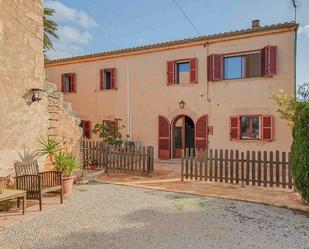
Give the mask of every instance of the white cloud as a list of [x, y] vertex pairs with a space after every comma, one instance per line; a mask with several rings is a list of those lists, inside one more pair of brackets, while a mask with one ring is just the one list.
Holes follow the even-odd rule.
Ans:
[[56, 50], [50, 50], [46, 52], [49, 59], [54, 59], [71, 57], [77, 54], [79, 54], [83, 51], [81, 47], [79, 46], [74, 45], [65, 43], [55, 42], [54, 43], [54, 49]]
[[57, 34], [59, 38], [58, 40], [53, 39], [53, 45], [54, 49], [47, 52], [48, 58], [53, 59], [59, 58], [70, 57], [79, 54], [84, 51], [83, 48], [87, 46], [90, 42], [92, 38], [91, 32], [90, 28], [98, 26], [94, 19], [89, 16], [86, 12], [69, 7], [58, 1], [46, 1], [46, 7], [54, 9], [56, 14], [51, 18], [58, 23], [58, 27]]
[[59, 26], [58, 29], [57, 33], [59, 37], [59, 42], [81, 45], [87, 45], [90, 41], [92, 37], [90, 33], [87, 31], [82, 31], [70, 26]]
[[98, 26], [94, 19], [90, 17], [87, 13], [81, 10], [77, 10], [69, 7], [60, 2], [56, 1], [47, 1], [45, 5], [47, 6], [45, 7], [51, 8], [55, 10], [54, 18], [57, 22], [64, 23], [74, 23], [81, 26], [86, 29]]
[[309, 39], [309, 24], [307, 25], [306, 25], [302, 27], [299, 28], [299, 34], [302, 34], [308, 37]]

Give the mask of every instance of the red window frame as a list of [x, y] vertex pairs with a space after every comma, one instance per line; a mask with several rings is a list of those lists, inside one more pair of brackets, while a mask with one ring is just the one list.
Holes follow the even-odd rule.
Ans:
[[198, 81], [198, 60], [195, 56], [194, 58], [187, 58], [170, 61], [167, 61], [167, 84], [170, 85], [178, 84], [179, 79], [177, 65], [179, 63], [189, 63], [189, 72], [188, 70], [189, 76], [189, 81], [186, 83], [197, 83]]
[[83, 137], [88, 138], [86, 139], [91, 139], [91, 121], [87, 120], [81, 120], [80, 128], [81, 126], [83, 130]]
[[[272, 115], [252, 114], [243, 114], [245, 115], [230, 116], [229, 119], [229, 126], [230, 140], [256, 141], [273, 141], [274, 133], [274, 119]], [[251, 138], [253, 139], [246, 139], [242, 138], [241, 131], [241, 117], [259, 117], [259, 138], [257, 139]], [[237, 121], [238, 122], [234, 123], [236, 119]]]
[[[66, 73], [62, 74], [62, 92], [65, 93], [72, 93], [76, 92], [76, 74], [74, 73]], [[66, 77], [70, 78], [69, 79], [69, 91], [66, 91], [65, 82]]]
[[[116, 90], [116, 69], [114, 68], [107, 68], [105, 69], [101, 69], [100, 72], [100, 89], [103, 90]], [[108, 71], [110, 74], [110, 88], [106, 88], [106, 80], [105, 75]]]

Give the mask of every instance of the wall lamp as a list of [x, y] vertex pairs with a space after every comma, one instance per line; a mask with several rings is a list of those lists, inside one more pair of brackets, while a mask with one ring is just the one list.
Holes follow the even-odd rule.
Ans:
[[179, 103], [179, 105], [180, 109], [184, 109], [185, 105], [185, 103], [182, 99]]
[[32, 96], [31, 98], [32, 102], [36, 102], [34, 101], [40, 102], [38, 101], [42, 100], [43, 96], [43, 94], [45, 91], [39, 88], [32, 88], [31, 90]]

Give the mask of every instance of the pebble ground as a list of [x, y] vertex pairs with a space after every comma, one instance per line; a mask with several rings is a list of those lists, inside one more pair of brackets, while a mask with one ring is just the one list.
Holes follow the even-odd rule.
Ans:
[[191, 249], [208, 248], [249, 249], [253, 248], [288, 249], [309, 249], [309, 215], [289, 210], [250, 203], [172, 193], [129, 187], [95, 183], [75, 187], [73, 196], [66, 200], [70, 204], [65, 207], [43, 214], [27, 221], [13, 226], [0, 231], [0, 249], [7, 249], [37, 249], [56, 249], [60, 248], [85, 249], [102, 248], [111, 249], [118, 248], [147, 249], [158, 248], [162, 249], [185, 248]]

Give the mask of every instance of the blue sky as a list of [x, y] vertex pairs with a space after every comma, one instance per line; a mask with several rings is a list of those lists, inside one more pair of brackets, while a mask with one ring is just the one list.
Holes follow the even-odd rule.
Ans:
[[[177, 8], [172, 0], [46, 0], [44, 5], [54, 8], [57, 12], [54, 18], [59, 24], [59, 40], [55, 42], [55, 51], [49, 51], [48, 56], [52, 59], [124, 48], [178, 39], [198, 36], [198, 34]], [[190, 18], [200, 33], [204, 35], [241, 29], [250, 27], [252, 19], [260, 19], [262, 25], [271, 24], [294, 20], [294, 11], [289, 0], [176, 0]], [[309, 80], [309, 0], [297, 0], [300, 4], [297, 17], [301, 27], [298, 37], [297, 80], [298, 84]]]

